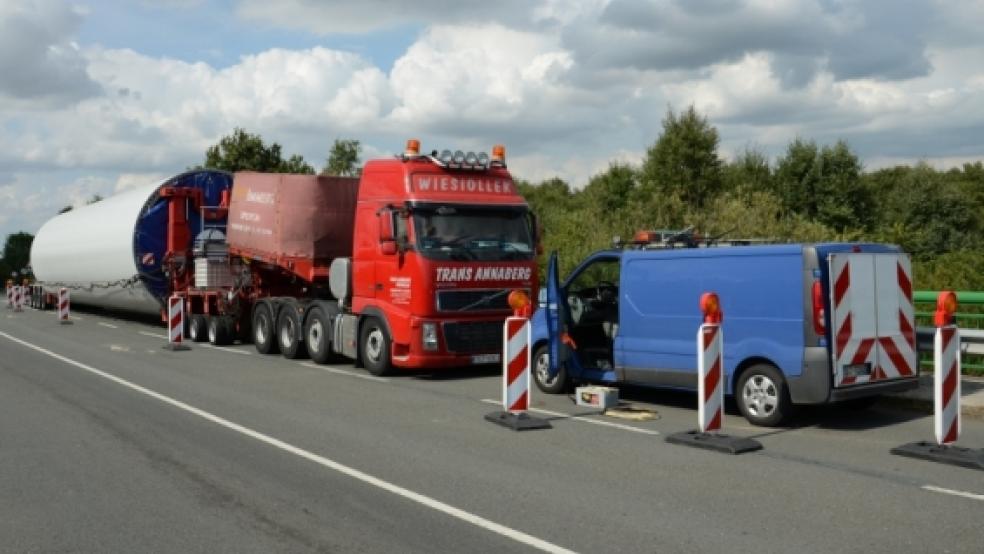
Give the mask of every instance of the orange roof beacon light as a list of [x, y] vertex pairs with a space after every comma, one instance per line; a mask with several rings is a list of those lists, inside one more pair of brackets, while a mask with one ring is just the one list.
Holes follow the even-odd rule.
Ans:
[[706, 292], [701, 295], [699, 306], [704, 316], [704, 324], [720, 324], [723, 319], [723, 314], [721, 310], [719, 296], [713, 292]]
[[493, 145], [491, 159], [492, 163], [501, 165], [505, 166], [505, 146], [501, 144]]
[[646, 245], [651, 243], [655, 241], [656, 237], [655, 231], [639, 230], [635, 232], [633, 237], [632, 242], [637, 245]]
[[509, 305], [513, 310], [515, 317], [530, 317], [532, 311], [530, 299], [527, 293], [522, 290], [514, 290], [509, 293], [507, 300]]
[[938, 296], [936, 310], [934, 314], [934, 323], [936, 327], [941, 327], [955, 323], [955, 313], [958, 307], [958, 303], [956, 293], [952, 291], [941, 291]]
[[420, 153], [420, 141], [417, 139], [408, 139], [406, 144], [406, 148], [404, 156], [407, 158], [411, 158], [418, 157]]

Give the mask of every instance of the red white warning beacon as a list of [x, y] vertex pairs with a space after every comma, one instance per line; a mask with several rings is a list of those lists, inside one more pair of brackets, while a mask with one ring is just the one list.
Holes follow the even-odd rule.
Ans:
[[935, 372], [934, 387], [935, 419], [935, 436], [938, 445], [948, 445], [957, 441], [961, 430], [960, 401], [961, 389], [960, 383], [961, 361], [959, 331], [954, 321], [954, 314], [957, 308], [956, 294], [951, 291], [944, 291], [939, 294], [934, 319], [936, 330], [934, 340], [934, 358]]
[[704, 322], [698, 330], [698, 414], [700, 432], [705, 433], [720, 431], [722, 423], [724, 392], [723, 365], [723, 337], [720, 324], [723, 318], [720, 307], [720, 301], [716, 293], [708, 292], [701, 295], [700, 306], [704, 316]]
[[61, 324], [70, 324], [70, 300], [68, 288], [61, 287], [58, 293], [57, 318]]
[[184, 329], [183, 312], [184, 303], [182, 298], [176, 295], [171, 295], [168, 300], [168, 326], [169, 330], [168, 337], [168, 343], [164, 347], [173, 350], [187, 350], [191, 348], [183, 344], [183, 333]]

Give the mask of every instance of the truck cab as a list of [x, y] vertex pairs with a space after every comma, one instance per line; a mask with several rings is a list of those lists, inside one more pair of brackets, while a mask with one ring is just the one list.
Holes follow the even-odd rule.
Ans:
[[[358, 354], [369, 370], [383, 374], [390, 368], [435, 368], [500, 362], [503, 319], [511, 312], [506, 300], [510, 291], [518, 289], [532, 295], [537, 288], [535, 220], [505, 166], [505, 149], [497, 146], [491, 155], [446, 151], [422, 156], [413, 140], [402, 158], [368, 161], [362, 172], [356, 209], [351, 266], [351, 292], [337, 291], [351, 314], [341, 314], [336, 325], [352, 338], [358, 337]], [[346, 340], [339, 336], [337, 348], [344, 352]]]
[[534, 378], [539, 388], [549, 393], [563, 392], [572, 381], [633, 384], [689, 390], [697, 390], [696, 332], [702, 320], [698, 304], [702, 292], [717, 292], [722, 302], [726, 393], [733, 395], [742, 414], [753, 424], [772, 426], [783, 422], [795, 404], [814, 404], [869, 398], [883, 392], [909, 389], [918, 385], [909, 258], [892, 245], [843, 243], [750, 245], [709, 247], [695, 243], [682, 248], [642, 241], [629, 248], [598, 251], [581, 262], [562, 283], [558, 278], [556, 256], [551, 256], [546, 287], [533, 320]]

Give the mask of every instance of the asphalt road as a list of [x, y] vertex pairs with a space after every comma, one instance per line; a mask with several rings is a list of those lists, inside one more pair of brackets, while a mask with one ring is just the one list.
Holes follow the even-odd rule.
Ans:
[[[656, 421], [626, 422], [578, 408], [567, 397], [533, 394], [537, 414], [552, 420], [553, 429], [516, 433], [484, 421], [502, 386], [497, 370], [476, 369], [375, 379], [350, 365], [323, 366], [257, 354], [250, 345], [216, 348], [196, 344], [186, 353], [163, 350], [164, 329], [145, 323], [92, 313], [76, 314], [75, 325], [58, 325], [53, 313], [0, 311], [0, 551], [7, 552], [529, 552], [537, 550], [595, 552], [798, 552], [981, 551], [984, 510], [984, 472], [893, 456], [891, 447], [932, 437], [932, 418], [882, 407], [859, 413], [828, 407], [805, 410], [790, 427], [769, 430], [749, 426], [732, 411], [725, 420], [725, 431], [758, 439], [766, 448], [758, 453], [730, 456], [665, 443], [665, 435], [696, 427], [694, 395], [640, 390], [623, 390], [623, 399], [658, 412]], [[965, 419], [960, 445], [984, 448], [984, 421]]]

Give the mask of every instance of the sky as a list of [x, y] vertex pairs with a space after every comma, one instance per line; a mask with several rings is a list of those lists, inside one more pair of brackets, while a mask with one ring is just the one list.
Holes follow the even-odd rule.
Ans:
[[0, 237], [23, 230], [33, 234], [62, 207], [156, 181], [203, 162], [205, 149], [238, 127], [282, 145], [285, 154], [299, 154], [320, 170], [335, 139], [358, 139], [365, 159], [400, 153], [408, 137], [421, 139], [424, 150], [487, 150], [504, 143], [512, 175], [535, 182], [558, 176], [578, 189], [614, 162], [639, 163], [658, 136], [667, 111], [693, 106], [719, 130], [723, 158], [754, 148], [775, 160], [797, 136], [824, 144], [846, 139], [868, 169], [925, 162], [944, 169], [984, 158], [984, 0], [504, 0], [477, 2], [446, 0], [128, 0], [0, 0]]

